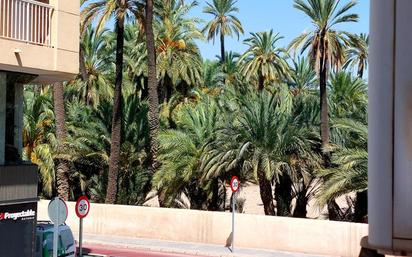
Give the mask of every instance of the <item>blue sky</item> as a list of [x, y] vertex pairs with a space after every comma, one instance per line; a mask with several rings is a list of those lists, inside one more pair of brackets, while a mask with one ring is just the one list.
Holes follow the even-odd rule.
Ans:
[[[237, 6], [240, 10], [237, 17], [241, 20], [245, 33], [238, 42], [236, 38], [226, 38], [226, 50], [242, 53], [246, 48], [241, 41], [249, 36], [249, 32], [253, 32], [266, 31], [272, 29], [277, 32], [285, 38], [279, 42], [286, 46], [289, 42], [303, 31], [311, 29], [312, 23], [306, 18], [304, 14], [293, 8], [293, 0], [238, 0]], [[368, 23], [369, 21], [369, 0], [358, 0], [358, 4], [352, 10], [360, 16], [359, 22], [342, 26], [339, 28], [355, 33], [369, 33]], [[214, 59], [216, 55], [220, 55], [220, 45], [218, 39], [214, 45], [212, 41], [208, 42], [197, 42], [205, 59]], [[212, 16], [202, 13], [202, 9], [206, 4], [207, 0], [198, 0], [199, 6], [195, 7], [189, 15], [197, 17], [205, 21], [210, 20]]]

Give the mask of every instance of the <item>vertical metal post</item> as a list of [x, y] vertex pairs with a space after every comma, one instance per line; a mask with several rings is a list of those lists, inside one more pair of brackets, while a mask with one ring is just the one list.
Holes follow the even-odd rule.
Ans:
[[79, 257], [82, 257], [83, 256], [82, 249], [82, 242], [83, 226], [83, 218], [80, 218], [79, 234]]
[[235, 210], [236, 202], [236, 192], [234, 192], [232, 198], [233, 198], [232, 201], [232, 253], [234, 253], [234, 245], [235, 229], [235, 225], [234, 227], [235, 220], [235, 216], [236, 208]]
[[[54, 223], [53, 246], [53, 257], [58, 257], [57, 252], [58, 254], [58, 234], [59, 226], [58, 222], [56, 222]], [[59, 210], [59, 205], [61, 204], [56, 204], [56, 221], [59, 220], [59, 215], [60, 211]], [[58, 197], [54, 198], [57, 199], [57, 198]]]

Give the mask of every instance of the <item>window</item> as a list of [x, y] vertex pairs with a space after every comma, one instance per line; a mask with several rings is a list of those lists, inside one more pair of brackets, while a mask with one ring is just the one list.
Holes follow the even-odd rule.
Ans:
[[61, 239], [63, 246], [63, 248], [67, 249], [68, 248], [74, 245], [74, 239], [72, 234], [70, 230], [64, 230], [60, 232]]

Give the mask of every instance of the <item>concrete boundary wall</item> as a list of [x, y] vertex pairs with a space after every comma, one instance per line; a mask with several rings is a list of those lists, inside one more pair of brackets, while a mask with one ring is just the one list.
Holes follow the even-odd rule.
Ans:
[[[144, 238], [212, 244], [225, 245], [231, 231], [231, 214], [229, 213], [147, 207], [95, 204], [91, 204], [89, 216], [84, 220], [84, 233]], [[359, 256], [361, 238], [367, 235], [368, 225], [361, 224], [304, 219], [277, 217], [271, 217], [258, 215], [238, 214], [236, 220], [236, 229], [235, 234], [237, 247], [256, 248], [313, 254], [352, 257]], [[74, 210], [75, 202], [68, 202], [69, 216], [67, 222], [76, 233], [79, 222]], [[38, 205], [38, 220], [48, 220], [47, 210], [48, 201], [40, 201]]]

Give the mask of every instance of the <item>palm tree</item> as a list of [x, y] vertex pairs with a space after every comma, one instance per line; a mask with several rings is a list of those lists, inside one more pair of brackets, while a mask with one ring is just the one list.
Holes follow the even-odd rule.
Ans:
[[106, 197], [106, 203], [114, 204], [116, 200], [120, 152], [121, 139], [122, 99], [123, 61], [124, 33], [124, 29], [125, 21], [133, 16], [137, 17], [140, 5], [140, 2], [133, 0], [100, 0], [96, 2], [92, 1], [87, 1], [88, 5], [83, 9], [82, 14], [83, 25], [88, 26], [94, 19], [96, 17], [100, 16], [96, 29], [97, 33], [100, 32], [105, 24], [110, 18], [115, 17], [116, 47], [116, 56], [115, 60], [116, 66], [113, 117], [111, 135], [111, 144], [109, 170], [108, 183]]
[[23, 141], [23, 158], [35, 164], [39, 167], [40, 179], [42, 185], [40, 193], [51, 198], [55, 182], [55, 165], [53, 159], [53, 151], [49, 140], [54, 137], [52, 132], [54, 117], [52, 99], [49, 91], [38, 94], [36, 94], [32, 88], [25, 88], [24, 95], [24, 118]]
[[175, 111], [181, 108], [186, 105], [189, 105], [195, 103], [199, 101], [201, 97], [199, 92], [197, 90], [193, 89], [192, 90], [188, 90], [185, 92], [178, 92], [174, 93], [167, 104], [163, 105], [163, 112], [168, 115], [167, 116], [168, 124], [170, 128], [176, 128], [176, 124], [174, 120], [174, 115]]
[[298, 96], [300, 94], [305, 94], [312, 93], [312, 91], [316, 89], [316, 83], [317, 81], [316, 76], [316, 72], [312, 68], [309, 61], [305, 58], [301, 57], [296, 58], [298, 59], [293, 59], [290, 69], [289, 77], [286, 82], [289, 86], [294, 96]]
[[278, 34], [274, 34], [273, 29], [268, 32], [251, 33], [251, 37], [245, 40], [244, 43], [249, 46], [248, 50], [240, 57], [239, 62], [241, 66], [241, 73], [245, 76], [246, 80], [250, 80], [251, 78], [256, 76], [258, 81], [258, 90], [262, 91], [266, 83], [278, 81], [282, 80], [286, 74], [288, 69], [288, 66], [283, 55], [285, 52], [283, 48], [278, 48], [277, 44], [279, 40], [283, 38]]
[[[157, 77], [159, 81], [159, 99], [160, 103], [167, 103], [170, 99], [175, 91], [179, 90], [180, 92], [189, 90], [195, 86], [202, 84], [202, 59], [198, 48], [194, 40], [203, 38], [203, 34], [194, 26], [198, 23], [197, 19], [192, 19], [186, 18], [187, 13], [196, 5], [196, 2], [186, 5], [176, 1], [159, 2], [156, 11], [157, 17], [153, 25], [156, 32], [156, 63]], [[126, 43], [126, 54], [125, 58], [129, 68], [136, 77], [147, 77], [147, 51], [146, 44], [141, 37], [141, 31], [137, 31], [135, 27], [133, 30], [134, 34], [130, 41]]]
[[[64, 92], [64, 87], [62, 82], [58, 82], [53, 85], [53, 98], [54, 108], [56, 127], [56, 136], [59, 143], [58, 152], [64, 152], [64, 143], [66, 139], [65, 113], [64, 98], [63, 94]], [[69, 197], [69, 167], [67, 162], [62, 159], [58, 159], [56, 169], [56, 187], [58, 196], [62, 198], [63, 200], [68, 201]]]
[[[218, 178], [212, 178], [204, 179], [202, 169], [203, 160], [207, 154], [207, 146], [211, 141], [215, 139], [219, 124], [218, 106], [214, 100], [210, 100], [206, 97], [204, 100], [195, 106], [185, 106], [176, 113], [176, 122], [177, 128], [163, 131], [159, 135], [159, 141], [161, 146], [159, 159], [162, 161], [162, 166], [155, 175], [153, 181], [154, 187], [165, 191], [168, 206], [173, 206], [183, 192], [190, 200], [190, 207], [193, 209], [203, 209], [210, 206], [202, 206], [205, 202], [215, 197], [209, 196], [216, 194], [207, 186], [218, 180]], [[214, 205], [211, 201], [208, 205]]]
[[129, 79], [135, 83], [136, 91], [141, 93], [141, 99], [148, 99], [147, 74], [148, 70], [147, 65], [147, 49], [145, 35], [143, 30], [134, 24], [131, 24], [125, 27], [125, 45], [124, 58], [125, 64], [127, 68]]
[[203, 12], [214, 16], [212, 20], [208, 22], [203, 30], [204, 33], [207, 32], [207, 39], [214, 41], [216, 37], [220, 34], [221, 53], [221, 60], [223, 64], [225, 60], [225, 36], [232, 36], [235, 34], [239, 40], [239, 35], [244, 33], [242, 25], [240, 21], [234, 14], [239, 12], [239, 9], [235, 6], [237, 2], [236, 0], [213, 0], [213, 4], [207, 2], [207, 6], [203, 10]]
[[[276, 215], [272, 185], [273, 181], [279, 185], [284, 185], [282, 178], [290, 178], [292, 173], [286, 171], [293, 171], [299, 167], [295, 166], [296, 160], [300, 159], [307, 161], [313, 158], [311, 151], [313, 137], [308, 129], [302, 126], [291, 126], [295, 123], [290, 120], [291, 108], [287, 88], [283, 88], [287, 95], [273, 95], [266, 91], [258, 93], [249, 90], [246, 94], [238, 94], [234, 97], [229, 95], [227, 101], [222, 101], [228, 105], [227, 118], [215, 141], [208, 145], [210, 149], [204, 161], [203, 170], [206, 178], [215, 177], [224, 172], [240, 175], [246, 180], [257, 181], [260, 191], [260, 196], [264, 206], [265, 215]], [[290, 183], [285, 190], [277, 190], [276, 195], [278, 203], [277, 209], [279, 215], [286, 215], [290, 214], [291, 193], [292, 189]], [[232, 117], [237, 117], [234, 121]]]
[[[160, 166], [158, 159], [158, 153], [159, 145], [157, 139], [158, 132], [159, 128], [159, 103], [157, 87], [157, 81], [156, 54], [155, 41], [153, 29], [153, 0], [146, 0], [145, 13], [146, 14], [145, 19], [146, 46], [147, 48], [148, 88], [149, 108], [149, 130], [151, 162], [152, 173], [154, 174]], [[159, 197], [159, 203], [161, 206], [163, 205], [161, 197]]]
[[309, 17], [314, 25], [314, 29], [309, 32], [305, 32], [296, 38], [291, 42], [289, 47], [296, 49], [301, 47], [302, 53], [308, 49], [309, 57], [315, 67], [319, 79], [320, 99], [321, 121], [320, 131], [323, 151], [325, 152], [325, 165], [328, 166], [329, 160], [328, 148], [329, 142], [329, 124], [327, 94], [327, 79], [329, 70], [331, 66], [337, 67], [342, 64], [344, 57], [344, 45], [347, 44], [347, 37], [348, 33], [334, 29], [335, 26], [344, 23], [355, 22], [359, 19], [357, 14], [347, 13], [356, 5], [356, 1], [352, 1], [348, 2], [341, 7], [339, 7], [341, 1], [331, 0], [295, 0], [294, 7], [301, 11]]
[[[92, 195], [94, 200], [100, 202], [104, 202], [107, 179], [107, 171], [109, 163], [110, 149], [110, 130], [111, 128], [113, 103], [108, 100], [102, 100], [95, 109], [85, 105], [83, 101], [75, 101], [67, 102], [67, 129], [69, 137], [67, 141], [69, 147], [74, 149], [70, 152], [66, 152], [65, 155], [71, 158], [72, 168], [77, 171], [73, 173], [78, 177], [71, 179], [71, 187], [74, 191], [86, 193], [84, 190], [84, 185], [90, 185], [91, 190], [97, 195]], [[123, 87], [122, 141], [119, 165], [119, 188], [116, 202], [122, 204], [142, 204], [150, 187], [151, 174], [147, 168], [147, 155], [145, 151], [148, 140], [148, 127], [147, 118], [148, 106], [145, 101], [141, 101], [138, 95], [135, 94], [134, 85], [130, 83], [125, 83]], [[98, 186], [101, 190], [97, 190]]]
[[[84, 60], [84, 55], [81, 43], [82, 43], [83, 39], [83, 33], [84, 33], [83, 29], [85, 28], [81, 20], [80, 22], [80, 30], [79, 43], [80, 41], [79, 48], [79, 72], [80, 78], [82, 81], [86, 81], [87, 79], [87, 74], [85, 65]], [[80, 6], [82, 6], [86, 0], [80, 0]]]
[[321, 203], [325, 203], [340, 196], [354, 192], [361, 192], [367, 190], [367, 162], [368, 156], [367, 151], [360, 149], [343, 149], [337, 152], [336, 157], [333, 158], [334, 163], [338, 164], [337, 168], [326, 170], [320, 173], [321, 177], [327, 178], [322, 186], [322, 191], [319, 199]]
[[157, 9], [159, 18], [155, 25], [157, 32], [157, 39], [156, 43], [157, 49], [157, 72], [161, 90], [160, 101], [167, 102], [171, 97], [174, 90], [186, 91], [194, 86], [202, 84], [202, 60], [200, 52], [194, 40], [199, 39], [203, 39], [203, 34], [195, 27], [199, 20], [186, 17], [187, 13], [197, 5], [197, 1], [186, 5], [179, 1], [169, 0], [161, 4]]
[[235, 85], [237, 81], [239, 78], [238, 66], [240, 55], [237, 53], [230, 51], [225, 53], [225, 57], [224, 60], [225, 61], [221, 60], [220, 61], [224, 75], [225, 75], [224, 82], [229, 85]]
[[364, 70], [367, 69], [368, 61], [368, 54], [369, 36], [363, 33], [362, 33], [358, 35], [354, 35], [350, 36], [350, 44], [346, 54], [347, 56], [347, 60], [344, 66], [345, 67], [357, 67], [357, 73], [358, 77], [362, 78], [364, 73]]
[[367, 85], [364, 80], [358, 77], [353, 77], [351, 73], [342, 71], [331, 75], [329, 83], [329, 101], [330, 115], [331, 119], [342, 118], [347, 118], [352, 119], [356, 121], [362, 122], [366, 122], [367, 106], [368, 101], [367, 92]]
[[[335, 152], [331, 159], [332, 163], [332, 168], [321, 170], [320, 175], [323, 181], [319, 197], [320, 203], [334, 202], [335, 198], [350, 192], [356, 192], [355, 211], [353, 220], [359, 222], [364, 220], [366, 213], [367, 165], [367, 86], [364, 80], [358, 77], [354, 77], [351, 73], [342, 71], [332, 75], [330, 81], [329, 105], [331, 112], [331, 142]], [[342, 219], [344, 215], [339, 210], [337, 218]]]
[[113, 97], [113, 89], [109, 84], [107, 70], [110, 70], [108, 57], [109, 55], [106, 46], [106, 35], [108, 34], [108, 30], [104, 30], [98, 34], [93, 27], [89, 26], [84, 33], [82, 42], [80, 44], [82, 51], [83, 62], [86, 76], [84, 81], [78, 85], [72, 85], [79, 91], [80, 91], [86, 105], [91, 105], [95, 107], [99, 104], [100, 98], [107, 99]]
[[203, 70], [202, 74], [203, 76], [202, 80], [203, 82], [202, 86], [205, 90], [209, 90], [213, 88], [221, 88], [224, 86], [223, 81], [226, 76], [224, 75], [226, 75], [223, 71], [221, 65], [216, 61], [205, 60], [203, 64]]
[[367, 183], [368, 179], [367, 172], [368, 157], [367, 148], [367, 126], [363, 123], [354, 121], [350, 119], [340, 119], [333, 124], [332, 128], [337, 131], [340, 131], [339, 135], [341, 144], [338, 148], [332, 159], [335, 168], [320, 170], [319, 177], [323, 179], [324, 183], [321, 187], [320, 193], [317, 200], [322, 204], [329, 202], [340, 196], [349, 194], [356, 191], [355, 211], [354, 216], [354, 221], [359, 222], [364, 222], [367, 211], [365, 207], [367, 206], [366, 197]]
[[[83, 106], [86, 108], [82, 102], [66, 102], [67, 112], [65, 113], [64, 136], [64, 141], [60, 141], [61, 133], [61, 128], [56, 127], [62, 125], [56, 117], [61, 110], [53, 110], [53, 101], [51, 93], [52, 87], [45, 87], [43, 92], [39, 94], [33, 92], [31, 88], [25, 89], [24, 118], [24, 129], [23, 133], [24, 143], [24, 160], [30, 160], [39, 167], [41, 185], [40, 194], [46, 197], [51, 197], [55, 187], [61, 197], [75, 196], [76, 189], [80, 189], [84, 192], [86, 183], [84, 179], [84, 174], [88, 174], [89, 162], [81, 162], [87, 159], [93, 148], [89, 147], [87, 143], [95, 139], [100, 140], [100, 131], [93, 130], [94, 126], [90, 119], [83, 119], [84, 116], [89, 117], [91, 116], [83, 110], [76, 107]], [[63, 185], [70, 185], [67, 189], [62, 190], [62, 178], [65, 183]], [[76, 165], [82, 163], [82, 167], [81, 171], [76, 169]], [[70, 168], [70, 174], [64, 172]], [[59, 89], [56, 94], [60, 94]]]
[[122, 204], [143, 204], [151, 188], [151, 179], [153, 175], [147, 167], [147, 156], [145, 149], [149, 138], [148, 133], [149, 128], [147, 119], [148, 107], [146, 101], [141, 101], [140, 98], [131, 91], [124, 98], [124, 109], [122, 138], [124, 139], [121, 150], [119, 186], [120, 184], [118, 201]]

